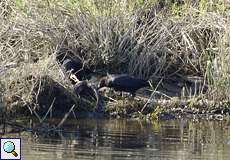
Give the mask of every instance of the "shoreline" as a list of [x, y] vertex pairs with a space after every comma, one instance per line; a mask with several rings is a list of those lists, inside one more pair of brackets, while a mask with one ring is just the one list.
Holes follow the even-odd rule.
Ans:
[[[25, 116], [34, 117], [40, 119], [40, 120], [47, 117], [52, 118], [62, 118], [67, 115], [67, 117], [78, 118], [90, 117], [95, 118], [124, 118], [133, 119], [166, 120], [182, 118], [196, 119], [219, 120], [223, 120], [229, 117], [230, 113], [230, 101], [219, 101], [210, 100], [202, 98], [180, 99], [176, 97], [170, 99], [156, 98], [148, 99], [145, 94], [144, 98], [139, 94], [136, 98], [126, 97], [121, 97], [113, 94], [113, 98], [108, 99], [108, 98], [103, 96], [104, 91], [102, 95], [104, 103], [104, 111], [101, 112], [96, 110], [95, 103], [91, 104], [80, 98], [76, 96], [70, 91], [63, 87], [59, 84], [48, 77], [43, 77], [44, 88], [40, 88], [40, 93], [33, 98], [32, 99], [38, 98], [39, 101], [25, 104], [22, 106], [1, 107], [1, 114], [7, 115], [8, 117], [13, 116]], [[53, 90], [53, 93], [49, 93], [49, 95], [45, 95], [50, 91], [48, 90]], [[32, 111], [33, 106], [36, 106], [34, 111]], [[49, 83], [44, 83], [44, 81], [49, 81]], [[6, 111], [2, 110], [7, 107]], [[77, 107], [69, 107], [75, 105]], [[52, 107], [48, 104], [54, 105]], [[54, 98], [56, 100], [54, 103]], [[52, 109], [52, 114], [50, 111]]]

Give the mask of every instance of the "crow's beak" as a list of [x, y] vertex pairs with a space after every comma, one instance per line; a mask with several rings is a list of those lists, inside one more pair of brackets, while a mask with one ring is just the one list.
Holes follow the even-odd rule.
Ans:
[[75, 76], [77, 75], [71, 74], [70, 75], [70, 79], [77, 83], [81, 81]]

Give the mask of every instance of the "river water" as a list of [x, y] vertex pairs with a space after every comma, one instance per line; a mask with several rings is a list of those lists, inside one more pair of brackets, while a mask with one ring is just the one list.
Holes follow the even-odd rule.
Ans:
[[0, 135], [3, 137], [20, 137], [22, 140], [22, 159], [29, 160], [53, 160], [60, 159], [71, 160], [78, 159], [83, 160], [87, 159], [98, 160], [141, 160], [170, 159], [176, 159], [180, 160], [185, 159], [197, 159], [220, 160], [230, 160], [230, 120], [220, 121], [208, 121], [204, 120], [200, 121], [194, 121], [185, 119], [181, 120], [159, 121], [148, 122], [137, 120], [104, 120], [82, 119], [80, 120], [69, 120], [62, 126], [62, 130], [53, 132], [33, 132], [25, 131], [16, 133], [10, 132]]

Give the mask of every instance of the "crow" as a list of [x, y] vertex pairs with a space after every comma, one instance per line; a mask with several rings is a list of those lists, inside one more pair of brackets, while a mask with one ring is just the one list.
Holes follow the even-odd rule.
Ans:
[[86, 80], [84, 79], [89, 79], [91, 78], [91, 74], [94, 73], [94, 72], [84, 66], [83, 61], [79, 56], [75, 55], [73, 50], [66, 48], [61, 48], [57, 51], [56, 55], [56, 59], [57, 61], [61, 66], [61, 68], [65, 75], [69, 75], [68, 76], [74, 85], [76, 83], [79, 81]]
[[90, 84], [86, 81], [81, 81], [77, 83], [76, 83], [74, 87], [74, 91], [76, 95], [77, 95], [81, 98], [85, 98], [91, 101], [93, 100], [95, 101], [96, 99], [96, 106], [97, 104], [96, 111], [99, 112], [104, 112], [104, 101], [102, 97], [98, 92], [98, 91], [95, 86]]
[[135, 97], [135, 94], [138, 89], [145, 87], [150, 86], [148, 81], [143, 79], [136, 78], [125, 74], [122, 74], [118, 75], [108, 75], [105, 77], [101, 78], [101, 79], [98, 86], [99, 89], [103, 87], [107, 87], [112, 88], [116, 91], [122, 91], [126, 92], [131, 93], [132, 97]]
[[65, 74], [69, 75], [69, 77], [72, 81], [76, 83], [76, 82], [81, 81], [86, 79], [90, 79], [92, 74], [94, 73], [93, 71], [89, 69], [84, 67], [81, 60], [73, 60], [69, 58], [68, 58], [64, 60], [61, 66], [61, 67]]

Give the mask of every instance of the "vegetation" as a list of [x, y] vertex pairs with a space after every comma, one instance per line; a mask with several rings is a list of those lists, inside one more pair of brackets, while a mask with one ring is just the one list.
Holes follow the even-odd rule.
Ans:
[[[218, 101], [228, 101], [230, 97], [230, 82], [229, 78], [230, 70], [230, 28], [229, 17], [230, 3], [224, 0], [220, 0], [216, 3], [207, 0], [195, 1], [176, 1], [174, 2], [165, 0], [113, 0], [38, 0], [1, 0], [0, 6], [0, 84], [2, 92], [1, 96], [5, 105], [10, 108], [25, 106], [32, 103], [34, 88], [40, 81], [41, 77], [47, 75], [66, 88], [71, 88], [71, 84], [63, 77], [55, 60], [55, 54], [62, 47], [70, 49], [77, 55], [83, 58], [86, 66], [103, 72], [118, 73], [128, 73], [135, 76], [147, 79], [153, 80], [157, 77], [169, 78], [179, 74], [182, 77], [196, 76], [201, 77], [203, 84], [208, 84], [208, 91], [204, 94], [200, 92], [197, 96], [206, 99]], [[34, 78], [27, 78], [31, 76]]]

